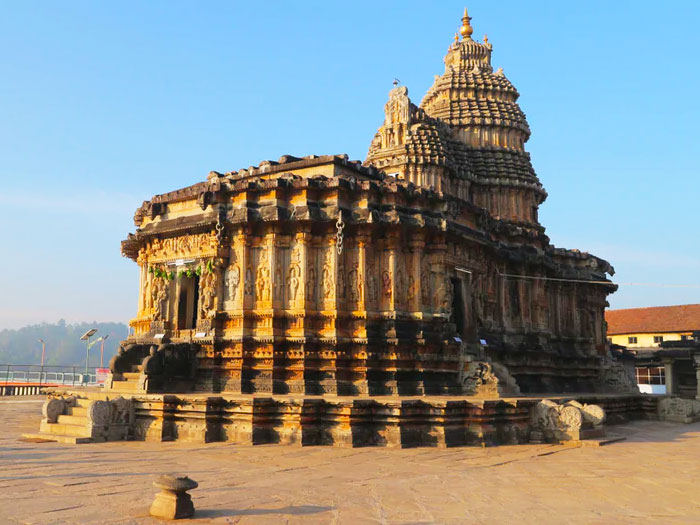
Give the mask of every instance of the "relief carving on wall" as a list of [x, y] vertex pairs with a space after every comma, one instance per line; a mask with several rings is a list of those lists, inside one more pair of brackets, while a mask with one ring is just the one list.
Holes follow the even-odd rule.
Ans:
[[204, 257], [216, 255], [217, 242], [215, 234], [210, 233], [193, 234], [163, 239], [155, 238], [146, 246], [144, 253], [145, 259], [150, 262], [156, 262], [183, 258]]

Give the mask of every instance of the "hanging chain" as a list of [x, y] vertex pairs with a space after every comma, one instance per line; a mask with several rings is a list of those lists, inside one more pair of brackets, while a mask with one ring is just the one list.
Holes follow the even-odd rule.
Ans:
[[336, 236], [337, 240], [336, 246], [338, 255], [342, 255], [343, 245], [343, 235], [344, 223], [342, 219], [342, 211], [339, 211], [338, 219], [336, 223], [337, 232]]
[[223, 221], [224, 216], [225, 218], [225, 209], [223, 206], [219, 208], [219, 212], [217, 217], [216, 230], [216, 239], [218, 244], [221, 245], [223, 240], [223, 235], [225, 227]]

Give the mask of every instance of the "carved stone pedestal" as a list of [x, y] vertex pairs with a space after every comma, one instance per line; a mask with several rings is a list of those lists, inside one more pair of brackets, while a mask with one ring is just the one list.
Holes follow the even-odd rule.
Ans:
[[192, 503], [191, 496], [186, 491], [196, 488], [199, 484], [195, 481], [190, 479], [186, 476], [162, 475], [154, 483], [155, 487], [162, 490], [157, 495], [150, 509], [150, 514], [155, 517], [167, 519], [179, 519], [193, 517], [195, 508]]

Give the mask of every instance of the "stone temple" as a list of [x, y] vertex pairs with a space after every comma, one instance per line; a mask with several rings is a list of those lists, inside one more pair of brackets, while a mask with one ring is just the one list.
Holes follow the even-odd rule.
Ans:
[[542, 397], [569, 394], [618, 400], [603, 405], [625, 411], [636, 410], [629, 373], [608, 354], [604, 316], [607, 296], [617, 288], [608, 278], [614, 271], [606, 261], [587, 253], [552, 247], [538, 218], [538, 208], [547, 196], [524, 147], [531, 133], [513, 84], [491, 64], [492, 44], [473, 40], [470, 19], [465, 10], [460, 31], [444, 57], [445, 68], [418, 106], [410, 100], [406, 87], [395, 85], [384, 108], [384, 121], [371, 141], [365, 162], [349, 161], [346, 155], [284, 157], [228, 173], [211, 172], [205, 181], [151, 198], [135, 212], [136, 232], [122, 242], [122, 253], [140, 266], [138, 311], [131, 323], [133, 331], [110, 364], [111, 375], [103, 392], [55, 393], [75, 404], [75, 397], [108, 401], [118, 394], [135, 403], [134, 413], [122, 416], [136, 438], [354, 444], [506, 442], [526, 440], [529, 410]]

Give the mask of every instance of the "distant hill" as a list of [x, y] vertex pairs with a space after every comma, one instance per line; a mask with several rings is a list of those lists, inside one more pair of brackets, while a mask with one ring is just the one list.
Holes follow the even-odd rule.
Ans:
[[[45, 323], [27, 326], [19, 329], [5, 329], [0, 332], [0, 364], [19, 364], [23, 365], [40, 364], [42, 347], [37, 339], [43, 339], [46, 344], [45, 365], [85, 365], [86, 342], [80, 340], [81, 335], [93, 327], [99, 329], [94, 338], [106, 335], [104, 362], [106, 367], [111, 358], [116, 352], [120, 341], [125, 339], [127, 335], [127, 326], [123, 323], [89, 323], [67, 324], [63, 319], [54, 324]], [[90, 349], [90, 367], [99, 366], [100, 354], [100, 342]]]

